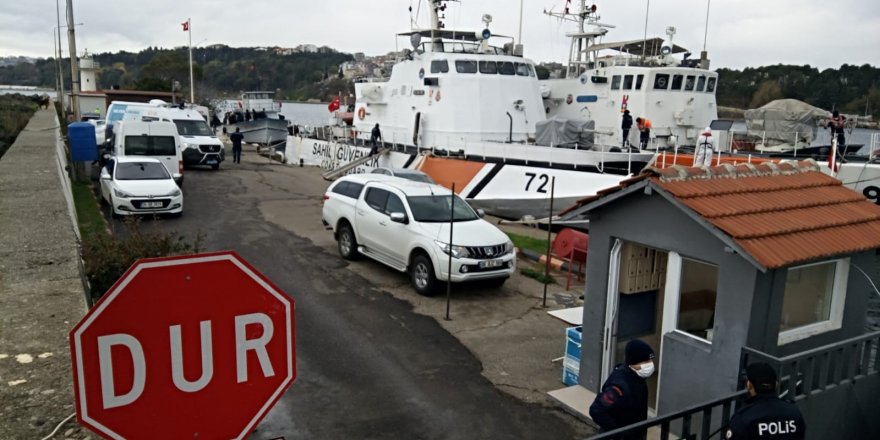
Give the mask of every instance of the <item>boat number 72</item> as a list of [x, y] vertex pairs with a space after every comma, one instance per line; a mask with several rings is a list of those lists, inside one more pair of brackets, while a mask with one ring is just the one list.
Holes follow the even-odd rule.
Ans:
[[549, 181], [549, 178], [547, 174], [539, 174], [527, 172], [524, 174], [528, 177], [528, 181], [525, 187], [525, 191], [529, 191], [532, 184], [535, 180], [536, 176], [539, 184], [535, 190], [539, 193], [547, 193], [546, 187]]

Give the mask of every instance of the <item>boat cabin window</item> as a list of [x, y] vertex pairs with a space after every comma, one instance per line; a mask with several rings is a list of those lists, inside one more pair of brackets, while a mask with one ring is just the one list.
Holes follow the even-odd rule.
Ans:
[[685, 82], [684, 90], [687, 91], [691, 91], [694, 89], [695, 81], [695, 76], [691, 75], [690, 75], [686, 77]]
[[673, 75], [673, 77], [671, 87], [672, 90], [681, 90], [683, 79], [683, 75]]
[[655, 74], [654, 89], [658, 89], [665, 90], [668, 88], [669, 82], [669, 74]]
[[519, 76], [529, 76], [529, 72], [528, 65], [523, 63], [515, 63], [516, 73]]
[[640, 74], [636, 77], [635, 91], [636, 90], [641, 90], [644, 77], [644, 75]]
[[482, 74], [497, 74], [497, 65], [495, 61], [479, 61], [479, 72]]
[[621, 85], [621, 76], [619, 75], [614, 75], [613, 77], [612, 75], [611, 88], [613, 90], [619, 90]]
[[456, 60], [455, 63], [457, 73], [476, 73], [478, 69], [477, 62], [473, 60]]
[[431, 70], [430, 68], [431, 73], [448, 73], [449, 69], [447, 60], [433, 60], [431, 63]]
[[534, 77], [538, 76], [536, 74], [536, 72], [534, 66], [530, 64], [528, 64], [529, 72], [529, 76]]
[[717, 78], [713, 77], [709, 77], [707, 82], [706, 91], [707, 92], [714, 92], [716, 84]]
[[633, 85], [633, 75], [625, 75], [623, 81], [623, 89], [627, 90], [631, 90]]
[[505, 75], [515, 75], [516, 71], [515, 72], [515, 67], [513, 62], [498, 62], [498, 70], [500, 74]]
[[704, 90], [705, 85], [706, 81], [706, 77], [701, 75], [700, 77], [699, 75], [697, 82], [696, 91], [701, 92], [705, 91]]

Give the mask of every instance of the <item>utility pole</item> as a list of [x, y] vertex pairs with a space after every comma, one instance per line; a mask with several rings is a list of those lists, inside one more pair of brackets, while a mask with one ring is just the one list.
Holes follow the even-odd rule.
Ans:
[[72, 88], [70, 101], [74, 116], [75, 121], [81, 120], [81, 111], [79, 105], [80, 84], [78, 60], [76, 53], [75, 25], [74, 21], [72, 0], [66, 0], [67, 8], [69, 54], [70, 54]]
[[59, 0], [56, 0], [56, 10], [57, 26], [55, 30], [57, 33], [57, 42], [56, 67], [58, 74], [58, 101], [61, 106], [63, 116], [66, 117], [64, 102], [63, 70], [61, 66], [61, 50], [62, 52], [61, 38], [60, 9]]
[[190, 98], [191, 96], [190, 104], [194, 106], [194, 87], [193, 72], [192, 49], [192, 33], [191, 20], [189, 17], [187, 20], [188, 25], [189, 47], [189, 65], [190, 87]]

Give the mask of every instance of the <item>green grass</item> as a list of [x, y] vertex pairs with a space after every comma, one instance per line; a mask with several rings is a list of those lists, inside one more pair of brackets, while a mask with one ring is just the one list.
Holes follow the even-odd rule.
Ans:
[[507, 234], [516, 247], [522, 249], [528, 249], [543, 255], [547, 253], [547, 247], [548, 241], [545, 239], [540, 239], [508, 232]]
[[519, 270], [521, 274], [527, 277], [532, 278], [544, 284], [555, 284], [556, 282], [552, 276], [548, 275], [545, 276], [543, 267], [539, 270], [530, 268], [523, 268]]
[[106, 235], [107, 231], [105, 222], [99, 206], [92, 192], [91, 183], [87, 182], [74, 182], [72, 190], [75, 204], [80, 233], [83, 241], [87, 241], [99, 235]]

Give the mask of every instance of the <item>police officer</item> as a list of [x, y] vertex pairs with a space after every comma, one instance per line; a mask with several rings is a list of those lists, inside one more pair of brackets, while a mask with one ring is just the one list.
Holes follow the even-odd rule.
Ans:
[[724, 437], [729, 440], [758, 439], [775, 439], [796, 440], [805, 438], [805, 423], [799, 410], [793, 402], [781, 399], [777, 393], [777, 375], [773, 368], [767, 363], [760, 362], [749, 365], [746, 370], [747, 380], [746, 387], [750, 396], [746, 401], [745, 406], [735, 413], [729, 424]]
[[[655, 369], [653, 361], [654, 353], [650, 346], [641, 340], [636, 339], [630, 341], [625, 348], [625, 362], [616, 366], [602, 387], [601, 391], [591, 405], [589, 412], [591, 417], [601, 428], [603, 432], [611, 431], [647, 419], [648, 399], [648, 391], [646, 379], [652, 375]], [[646, 435], [644, 431], [626, 435], [623, 439], [642, 439]]]

